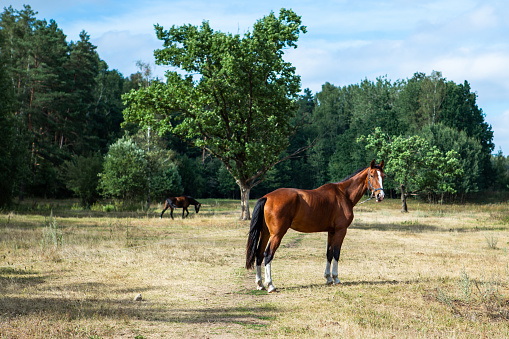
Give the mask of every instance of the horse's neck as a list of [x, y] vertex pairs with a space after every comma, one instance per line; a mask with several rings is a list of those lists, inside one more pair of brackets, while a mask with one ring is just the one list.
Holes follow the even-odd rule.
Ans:
[[366, 179], [369, 170], [364, 170], [355, 176], [340, 183], [342, 191], [346, 194], [347, 198], [355, 205], [358, 203], [367, 190]]

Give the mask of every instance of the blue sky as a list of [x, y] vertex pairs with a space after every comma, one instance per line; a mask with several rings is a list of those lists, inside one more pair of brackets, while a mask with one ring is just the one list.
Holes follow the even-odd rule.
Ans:
[[309, 31], [300, 37], [297, 50], [287, 50], [286, 60], [292, 62], [302, 80], [302, 88], [310, 88], [315, 94], [326, 81], [338, 86], [358, 83], [364, 79], [374, 80], [381, 75], [393, 81], [410, 78], [416, 72], [423, 72], [429, 75], [433, 70], [440, 71], [446, 79], [459, 83], [467, 80], [478, 96], [477, 103], [486, 115], [485, 119], [494, 129], [495, 153], [501, 148], [505, 155], [509, 155], [509, 19], [509, 3], [505, 0], [390, 0], [362, 1], [356, 0], [295, 1], [262, 0], [250, 2], [225, 0], [208, 1], [118, 0], [34, 0], [29, 2], [15, 0], [8, 3], [18, 10], [27, 2], [38, 14], [39, 19], [54, 19], [70, 40], [78, 40], [80, 31], [84, 30], [90, 35], [92, 43], [97, 46], [100, 57], [108, 63], [110, 69], [118, 69], [125, 77], [137, 71], [136, 61], [140, 60], [154, 66], [154, 74], [162, 78], [166, 68], [154, 65], [153, 50], [161, 47], [161, 43], [155, 36], [153, 25], [157, 23], [166, 28], [184, 24], [200, 25], [203, 20], [208, 20], [214, 30], [242, 34], [251, 29], [255, 21], [272, 12], [278, 13], [281, 7], [292, 8], [302, 19]]

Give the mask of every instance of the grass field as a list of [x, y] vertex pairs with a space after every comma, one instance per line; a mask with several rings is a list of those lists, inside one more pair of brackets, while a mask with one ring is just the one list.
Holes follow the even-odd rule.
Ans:
[[[300, 338], [508, 338], [509, 331], [509, 204], [430, 205], [416, 201], [409, 201], [409, 213], [401, 214], [398, 200], [387, 200], [379, 204], [370, 202], [355, 208], [356, 217], [346, 236], [339, 265], [341, 285], [327, 287], [324, 280], [326, 233], [304, 234], [291, 231], [285, 236], [272, 264], [273, 280], [279, 292], [271, 294], [256, 290], [253, 271], [245, 270], [245, 247], [249, 222], [238, 221], [239, 201], [205, 200], [198, 216], [192, 209], [189, 219], [182, 220], [178, 210], [173, 221], [167, 215], [160, 221], [160, 205], [147, 212], [115, 212], [113, 208], [96, 208], [90, 211], [81, 210], [69, 202], [41, 201], [30, 203], [18, 212], [0, 212], [0, 338], [239, 338], [243, 337]], [[133, 300], [139, 293], [142, 301]]]

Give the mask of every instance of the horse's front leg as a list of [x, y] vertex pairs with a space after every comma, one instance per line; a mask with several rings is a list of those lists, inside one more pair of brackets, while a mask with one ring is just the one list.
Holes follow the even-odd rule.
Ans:
[[[327, 249], [327, 263], [325, 272], [325, 276], [327, 280], [327, 284], [340, 284], [340, 281], [338, 277], [338, 265], [342, 243], [346, 234], [347, 227], [345, 227], [339, 230], [338, 230], [332, 234], [329, 233], [330, 245]], [[330, 270], [332, 261], [332, 273]]]
[[[331, 260], [330, 262], [327, 258], [326, 266], [324, 274], [324, 276], [326, 280], [326, 284], [329, 285], [333, 283], [333, 280], [331, 276]], [[329, 253], [329, 250], [328, 251]]]
[[328, 285], [333, 284], [333, 280], [331, 274], [331, 263], [333, 259], [332, 242], [332, 237], [334, 233], [329, 232], [328, 235], [327, 245], [326, 258], [327, 259], [326, 264], [325, 273], [324, 271], [324, 276], [326, 280], [326, 284]]

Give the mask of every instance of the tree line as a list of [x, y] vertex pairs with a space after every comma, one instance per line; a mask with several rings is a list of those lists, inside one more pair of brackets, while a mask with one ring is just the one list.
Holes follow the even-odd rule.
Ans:
[[[140, 71], [127, 77], [107, 65], [99, 56], [87, 33], [82, 30], [79, 41], [67, 43], [65, 34], [54, 21], [39, 20], [29, 5], [20, 10], [6, 7], [0, 17], [0, 176], [0, 204], [4, 205], [27, 196], [59, 198], [77, 196], [86, 207], [103, 197], [111, 197], [129, 201], [161, 201], [164, 196], [186, 194], [197, 197], [240, 198], [238, 187], [226, 163], [211, 154], [211, 144], [206, 140], [199, 142], [182, 141], [174, 130], [143, 126], [124, 120], [125, 105], [130, 93], [142, 93], [147, 88], [161, 88], [166, 82], [151, 77], [150, 67], [142, 62], [138, 64]], [[383, 76], [373, 81], [366, 79], [357, 84], [342, 86], [325, 83], [315, 95], [308, 88], [293, 99], [292, 112], [287, 112], [289, 136], [278, 159], [288, 158], [269, 169], [251, 190], [251, 196], [256, 197], [279, 187], [315, 188], [327, 182], [338, 181], [369, 163], [372, 158], [383, 156], [381, 141], [396, 150], [395, 140], [416, 137], [424, 141], [427, 147], [443, 154], [454, 150], [455, 167], [462, 172], [441, 181], [447, 185], [421, 187], [424, 180], [408, 181], [408, 192], [416, 192], [431, 200], [462, 199], [474, 192], [509, 189], [509, 160], [500, 152], [494, 156], [493, 132], [476, 103], [476, 95], [467, 81], [459, 84], [449, 81], [439, 72], [434, 71], [429, 75], [417, 72], [410, 78], [393, 82]], [[395, 196], [401, 193], [401, 186], [395, 181], [387, 187]], [[415, 172], [416, 177], [432, 176]], [[257, 23], [261, 26], [268, 18]]]

